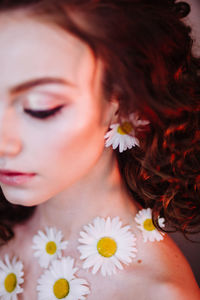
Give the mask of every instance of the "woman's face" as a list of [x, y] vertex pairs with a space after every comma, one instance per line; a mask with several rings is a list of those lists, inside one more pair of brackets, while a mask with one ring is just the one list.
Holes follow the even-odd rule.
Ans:
[[[56, 26], [39, 22], [35, 19], [28, 18], [20, 12], [0, 14], [0, 68], [1, 72], [0, 89], [0, 163], [5, 160], [5, 164], [1, 169], [15, 170], [26, 173], [37, 173], [32, 179], [25, 183], [14, 186], [0, 182], [1, 187], [6, 198], [12, 203], [29, 206], [41, 203], [53, 197], [86, 175], [93, 168], [104, 152], [104, 135], [109, 125], [110, 117], [113, 113], [112, 104], [103, 99], [101, 91], [101, 78], [103, 67], [100, 60], [95, 60], [89, 47], [77, 38]], [[40, 110], [48, 110], [60, 107], [55, 115], [42, 119], [33, 116], [25, 109], [33, 111]], [[37, 80], [42, 80], [37, 85], [31, 84]]]

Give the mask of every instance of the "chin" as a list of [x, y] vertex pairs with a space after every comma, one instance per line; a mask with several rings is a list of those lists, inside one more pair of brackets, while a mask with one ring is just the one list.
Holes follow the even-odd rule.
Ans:
[[38, 205], [42, 202], [41, 201], [37, 201], [35, 197], [32, 199], [28, 199], [27, 195], [26, 197], [22, 197], [15, 195], [14, 196], [9, 193], [3, 193], [5, 198], [10, 204], [23, 206], [30, 207]]
[[36, 206], [39, 204], [35, 201], [27, 201], [26, 199], [26, 201], [15, 199], [10, 199], [6, 198], [7, 201], [12, 204], [15, 205], [23, 206], [28, 207]]
[[8, 202], [14, 205], [19, 205], [28, 207], [35, 206], [36, 206], [45, 202], [49, 199], [48, 194], [42, 193], [38, 190], [36, 191], [32, 189], [31, 190], [23, 189], [13, 189], [2, 187], [1, 188], [3, 195]]

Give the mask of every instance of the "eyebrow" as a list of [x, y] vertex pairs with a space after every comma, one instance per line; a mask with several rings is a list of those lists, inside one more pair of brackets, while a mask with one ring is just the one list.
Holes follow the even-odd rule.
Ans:
[[56, 84], [67, 85], [72, 87], [76, 87], [77, 86], [73, 83], [65, 79], [61, 78], [48, 77], [44, 77], [42, 78], [38, 78], [27, 81], [19, 84], [15, 86], [10, 88], [9, 91], [9, 92], [11, 95], [16, 94], [22, 92], [23, 92], [37, 86], [49, 84]]

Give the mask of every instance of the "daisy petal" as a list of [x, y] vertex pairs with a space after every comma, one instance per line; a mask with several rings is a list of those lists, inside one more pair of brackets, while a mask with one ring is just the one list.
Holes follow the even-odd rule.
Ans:
[[[148, 209], [143, 209], [138, 212], [135, 217], [135, 220], [137, 224], [137, 227], [142, 231], [143, 239], [145, 243], [148, 241], [152, 242], [157, 241], [163, 240], [164, 232], [160, 232], [153, 224], [152, 217], [152, 209], [150, 208], [146, 208]], [[162, 218], [158, 217], [158, 222], [160, 226], [160, 227], [164, 227], [164, 218]]]
[[10, 261], [10, 259], [8, 255], [6, 253], [5, 258], [5, 263], [2, 261], [0, 261], [0, 297], [1, 299], [10, 300], [16, 299], [17, 300], [17, 295], [23, 292], [23, 287], [22, 289], [20, 285], [24, 282], [23, 276], [24, 274], [23, 269], [23, 265], [21, 261], [18, 261], [16, 257], [13, 257], [12, 261]]
[[88, 284], [86, 280], [81, 278], [77, 278], [75, 274], [78, 268], [74, 268], [74, 259], [68, 256], [69, 257], [64, 257], [60, 260], [54, 260], [51, 265], [49, 269], [44, 271], [44, 272], [38, 280], [37, 288], [38, 296], [38, 300], [46, 300], [62, 299], [66, 298], [70, 300], [84, 299], [90, 292]]
[[61, 258], [62, 254], [62, 250], [66, 249], [68, 242], [69, 241], [62, 241], [63, 236], [62, 232], [53, 227], [50, 228], [48, 227], [45, 228], [46, 233], [45, 233], [40, 230], [39, 229], [38, 234], [33, 237], [33, 243], [32, 247], [35, 251], [34, 256], [38, 258], [39, 263], [41, 267], [45, 268], [49, 268], [48, 267], [52, 261], [58, 258]]
[[83, 268], [86, 269], [92, 268], [92, 273], [96, 274], [99, 270], [103, 276], [115, 274], [117, 269], [123, 270], [122, 262], [127, 265], [131, 263], [137, 249], [135, 247], [135, 243], [136, 239], [134, 234], [130, 230], [130, 226], [128, 225], [122, 227], [122, 223], [118, 217], [111, 218], [111, 217], [104, 218], [96, 217], [92, 223], [83, 227], [85, 231], [80, 231], [81, 239], [79, 239], [80, 244], [77, 248], [80, 253], [80, 259], [83, 260]]

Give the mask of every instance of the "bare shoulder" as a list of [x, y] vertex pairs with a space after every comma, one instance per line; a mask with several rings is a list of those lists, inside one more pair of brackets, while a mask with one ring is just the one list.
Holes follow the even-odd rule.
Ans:
[[[180, 300], [178, 299], [187, 300], [185, 299], [196, 300], [200, 299], [200, 291], [190, 266], [180, 249], [176, 246], [175, 242], [166, 233], [163, 240], [152, 242], [144, 242], [141, 233], [136, 228], [137, 244], [137, 249], [138, 249], [136, 261], [131, 271], [132, 274], [137, 274], [137, 280], [136, 288], [139, 283], [146, 288], [136, 291], [139, 293], [140, 299], [145, 299], [148, 294], [148, 300], [154, 300], [162, 298], [162, 300]], [[133, 275], [132, 280], [135, 280]]]
[[162, 300], [169, 300], [167, 299], [174, 300], [189, 300], [187, 299], [194, 300], [199, 300], [200, 298], [200, 292], [199, 288], [192, 289], [188, 290], [187, 287], [186, 289], [184, 283], [180, 284], [170, 282], [172, 283], [167, 283], [156, 285], [158, 286], [153, 287], [150, 295], [149, 300], [153, 299], [155, 300], [160, 299], [161, 295], [162, 296]]

